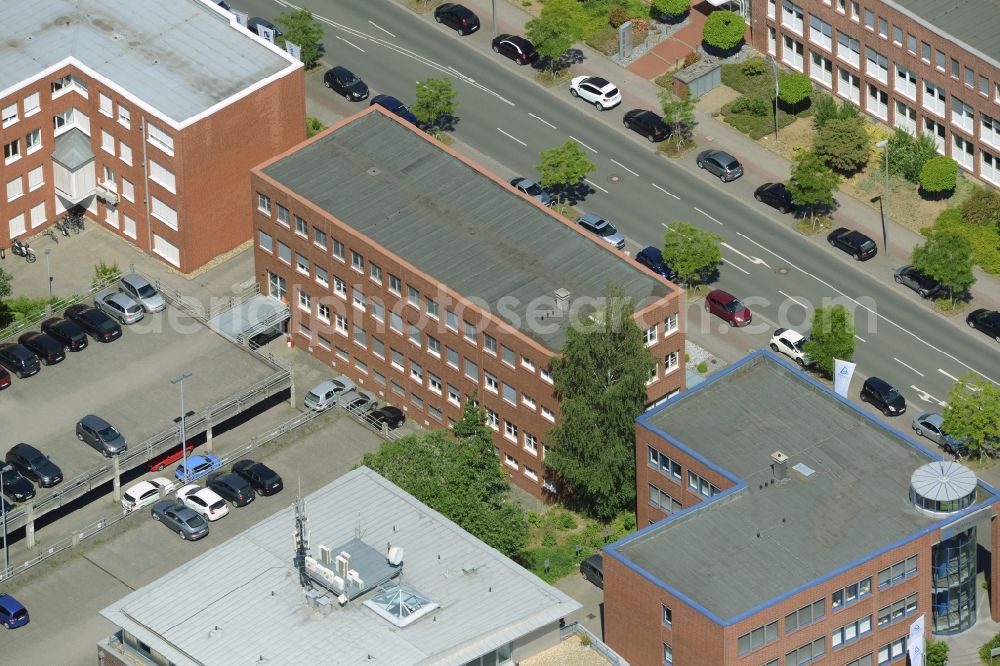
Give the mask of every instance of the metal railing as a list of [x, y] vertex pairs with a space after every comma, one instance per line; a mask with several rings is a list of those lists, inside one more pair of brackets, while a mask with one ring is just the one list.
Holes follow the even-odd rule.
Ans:
[[69, 306], [87, 300], [99, 291], [119, 279], [122, 275], [118, 274], [105, 279], [85, 292], [75, 294], [53, 302], [47, 309], [32, 317], [15, 321], [0, 331], [0, 342], [17, 335], [51, 317], [59, 316]]
[[614, 666], [629, 666], [629, 662], [619, 655], [579, 622], [573, 622], [573, 623], [560, 627], [560, 640], [564, 640], [572, 635], [586, 636], [589, 641], [589, 647], [602, 655]]

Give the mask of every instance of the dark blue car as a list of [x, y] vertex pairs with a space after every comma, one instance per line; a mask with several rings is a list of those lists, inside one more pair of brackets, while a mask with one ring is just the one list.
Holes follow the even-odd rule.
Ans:
[[378, 105], [401, 118], [414, 125], [422, 128], [422, 124], [408, 109], [401, 101], [391, 96], [383, 94], [379, 94], [372, 98], [370, 105]]
[[666, 264], [663, 259], [661, 250], [653, 246], [649, 246], [637, 253], [635, 257], [636, 261], [666, 279], [673, 281], [676, 277], [675, 273]]
[[12, 596], [5, 594], [0, 594], [0, 624], [2, 624], [8, 629], [12, 629], [20, 627], [27, 624], [30, 620], [28, 612], [26, 608]]

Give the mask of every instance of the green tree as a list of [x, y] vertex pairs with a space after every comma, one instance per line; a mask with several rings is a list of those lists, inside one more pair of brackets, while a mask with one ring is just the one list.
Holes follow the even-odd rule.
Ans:
[[554, 386], [559, 399], [560, 419], [547, 435], [551, 447], [547, 451], [545, 464], [556, 473], [570, 499], [590, 516], [608, 524], [618, 513], [632, 508], [635, 500], [634, 420], [643, 410], [646, 400], [646, 382], [657, 363], [644, 345], [642, 332], [632, 317], [633, 305], [621, 289], [608, 285], [604, 309], [585, 324], [576, 323], [569, 328], [562, 355], [552, 360]]
[[710, 46], [723, 51], [731, 51], [742, 43], [747, 29], [746, 22], [741, 15], [729, 10], [717, 10], [708, 15], [703, 28], [703, 41]]
[[663, 121], [667, 126], [669, 134], [669, 140], [675, 143], [677, 149], [679, 150], [690, 141], [693, 136], [693, 129], [696, 123], [694, 108], [695, 100], [688, 94], [683, 97], [677, 97], [665, 89], [659, 93], [659, 99], [663, 113]]
[[964, 236], [950, 230], [933, 230], [924, 244], [914, 248], [912, 255], [912, 264], [921, 272], [941, 282], [949, 291], [953, 302], [967, 291], [975, 281], [973, 270], [974, 261], [972, 243]]
[[924, 164], [930, 159], [938, 154], [936, 144], [932, 136], [925, 133], [915, 137], [904, 130], [898, 128], [893, 135], [889, 138], [887, 146], [889, 171], [891, 175], [898, 175], [912, 183], [918, 183]]
[[13, 276], [2, 268], [0, 268], [0, 301], [7, 299], [12, 293]]
[[986, 456], [995, 454], [1000, 445], [1000, 389], [977, 373], [970, 372], [959, 378], [950, 391], [947, 403], [942, 413], [943, 419], [942, 430], [957, 439], [963, 440], [969, 451], [969, 455], [981, 459]]
[[926, 161], [921, 170], [919, 179], [921, 188], [925, 191], [937, 197], [953, 191], [957, 184], [958, 166], [956, 161], [950, 157], [938, 155]]
[[830, 168], [840, 173], [851, 174], [863, 168], [867, 163], [871, 150], [870, 138], [864, 127], [862, 120], [836, 118], [828, 121], [817, 131], [814, 140], [813, 149]]
[[276, 38], [277, 45], [284, 49], [286, 41], [299, 45], [301, 49], [301, 58], [306, 68], [311, 68], [317, 65], [320, 57], [324, 54], [324, 49], [321, 43], [324, 35], [323, 25], [315, 19], [309, 10], [304, 8], [287, 12], [278, 16], [274, 21], [285, 27], [284, 34]]
[[819, 307], [813, 312], [810, 337], [802, 349], [815, 363], [817, 368], [829, 377], [833, 377], [834, 359], [849, 361], [853, 360], [855, 327], [851, 311], [841, 305]]
[[691, 0], [652, 0], [651, 6], [661, 17], [666, 18], [668, 22], [674, 22], [689, 13], [691, 4]]
[[796, 155], [787, 188], [794, 202], [808, 210], [813, 228], [815, 228], [817, 210], [830, 209], [834, 203], [834, 192], [837, 188], [840, 180], [839, 176], [829, 169], [820, 157], [811, 151], [801, 151]]
[[856, 120], [860, 121], [862, 117], [858, 107], [848, 103], [840, 104], [830, 95], [824, 93], [820, 93], [815, 96], [813, 103], [813, 122], [814, 126], [817, 130], [826, 125], [829, 121], [837, 119], [846, 120]]
[[539, 182], [542, 187], [556, 187], [561, 200], [562, 189], [574, 187], [583, 181], [592, 170], [596, 169], [596, 165], [590, 162], [582, 148], [574, 140], [568, 140], [563, 144], [540, 152], [541, 162], [534, 168], [540, 175]]
[[675, 220], [668, 223], [664, 237], [663, 260], [676, 274], [680, 282], [691, 285], [705, 283], [722, 261], [721, 246], [723, 239], [719, 234], [707, 231], [685, 222]]
[[809, 98], [813, 90], [811, 79], [806, 74], [795, 72], [783, 73], [779, 78], [779, 100], [794, 110], [803, 102]]
[[416, 83], [416, 99], [410, 110], [416, 118], [436, 131], [440, 131], [442, 123], [449, 123], [457, 111], [458, 105], [456, 100], [457, 92], [454, 88], [450, 79], [446, 78], [429, 78]]
[[981, 187], [977, 186], [962, 203], [961, 207], [962, 217], [971, 224], [978, 225], [993, 225], [1000, 221], [1000, 192], [992, 188]]
[[932, 641], [927, 644], [925, 656], [925, 666], [946, 666], [948, 661], [949, 653], [949, 645], [942, 640]]
[[92, 288], [103, 287], [122, 276], [117, 260], [108, 265], [102, 258], [94, 267], [92, 283]]
[[311, 138], [328, 127], [317, 118], [313, 117], [306, 117], [306, 124], [307, 138]]
[[553, 73], [568, 66], [562, 57], [574, 42], [582, 38], [585, 18], [576, 0], [547, 0], [543, 5], [540, 15], [525, 24], [525, 34], [533, 44], [539, 56], [545, 63], [547, 68]]

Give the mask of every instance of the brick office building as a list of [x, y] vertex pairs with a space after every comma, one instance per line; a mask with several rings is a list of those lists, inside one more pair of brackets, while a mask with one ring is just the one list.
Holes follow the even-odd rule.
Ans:
[[860, 106], [870, 116], [894, 128], [901, 128], [911, 133], [928, 133], [937, 141], [940, 152], [953, 157], [964, 171], [1000, 188], [1000, 39], [996, 31], [997, 7], [991, 0], [971, 0], [956, 8], [953, 4], [924, 0], [825, 0], [806, 3], [789, 0], [769, 0], [752, 5], [752, 36], [754, 48], [772, 55], [791, 69], [807, 73], [818, 87]]
[[[811, 663], [863, 666], [904, 663], [910, 624], [923, 614], [927, 635], [961, 633], [977, 621], [977, 541], [998, 553], [1000, 532], [993, 523], [1000, 500], [999, 491], [977, 480], [973, 471], [909, 440], [765, 349], [748, 357], [699, 386], [640, 416], [636, 428], [638, 524], [647, 527], [607, 548], [604, 560], [605, 641], [632, 664], [703, 664], [717, 666], [784, 666]], [[994, 620], [1000, 619], [1000, 599], [994, 596], [990, 610]], [[1000, 584], [1000, 568], [992, 566], [991, 589]]]
[[20, 0], [0, 4], [0, 20], [7, 36], [0, 48], [0, 144], [4, 145], [3, 189], [0, 193], [0, 247], [9, 247], [10, 239], [35, 235], [59, 219], [68, 208], [83, 206], [98, 223], [186, 273], [250, 239], [249, 168], [304, 139], [304, 81], [301, 63], [237, 26], [228, 13], [200, 0], [135, 0], [126, 4], [104, 0]]
[[683, 335], [682, 292], [603, 242], [584, 233], [532, 199], [519, 196], [507, 183], [402, 121], [374, 106], [252, 171], [255, 209], [257, 279], [263, 291], [291, 302], [290, 331], [296, 344], [407, 412], [426, 427], [446, 427], [459, 417], [466, 397], [475, 392], [489, 416], [501, 460], [515, 483], [536, 495], [556, 489], [544, 476], [544, 437], [558, 414], [548, 362], [565, 343], [568, 321], [598, 309], [608, 281], [620, 286], [636, 302], [636, 316], [659, 363], [647, 389], [650, 402], [683, 388]]

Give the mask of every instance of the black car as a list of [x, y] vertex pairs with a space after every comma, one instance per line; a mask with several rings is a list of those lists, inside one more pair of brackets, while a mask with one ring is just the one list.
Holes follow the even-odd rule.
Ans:
[[45, 320], [41, 326], [42, 331], [64, 345], [66, 349], [72, 352], [80, 351], [86, 348], [88, 344], [88, 340], [85, 331], [76, 324], [68, 320], [56, 317]]
[[434, 12], [435, 21], [442, 23], [456, 30], [458, 34], [464, 36], [472, 33], [479, 29], [480, 22], [477, 16], [470, 10], [462, 5], [451, 3], [444, 3], [437, 7]]
[[826, 239], [833, 246], [838, 248], [850, 255], [857, 261], [865, 261], [877, 255], [877, 246], [871, 238], [858, 231], [840, 227], [831, 232]]
[[236, 473], [215, 472], [207, 477], [206, 486], [238, 508], [247, 505], [255, 499], [255, 493], [249, 481]]
[[984, 333], [998, 342], [1000, 342], [1000, 311], [992, 311], [984, 309], [977, 309], [969, 314], [966, 319], [967, 325]]
[[58, 466], [51, 462], [49, 458], [36, 448], [25, 443], [18, 443], [7, 452], [5, 459], [8, 464], [12, 465], [27, 478], [45, 488], [52, 487], [62, 481], [63, 477], [61, 470]]
[[35, 489], [31, 482], [27, 479], [15, 468], [11, 466], [11, 470], [2, 472], [2, 494], [13, 502], [20, 503], [32, 499], [36, 493]]
[[390, 429], [395, 429], [401, 427], [405, 422], [405, 414], [398, 408], [386, 405], [370, 413], [365, 417], [373, 426], [381, 428], [384, 423]]
[[324, 75], [324, 84], [325, 86], [342, 95], [349, 101], [360, 101], [366, 99], [369, 95], [369, 88], [360, 78], [345, 68], [340, 66], [335, 66], [327, 71]]
[[625, 127], [634, 131], [644, 136], [651, 142], [661, 141], [665, 139], [669, 136], [669, 129], [660, 116], [650, 111], [637, 109], [627, 111], [623, 118], [623, 123]]
[[599, 588], [603, 590], [603, 558], [601, 554], [595, 553], [586, 558], [580, 565], [580, 569], [581, 573], [586, 579]]
[[259, 17], [251, 17], [247, 22], [247, 26], [248, 30], [259, 36], [262, 36], [260, 29], [262, 27], [270, 29], [273, 33], [274, 39], [276, 40], [284, 34], [274, 23]]
[[754, 197], [758, 201], [773, 207], [783, 213], [787, 213], [793, 210], [795, 207], [792, 197], [783, 183], [766, 183], [757, 188], [754, 193]]
[[100, 342], [108, 343], [120, 337], [122, 333], [121, 326], [109, 316], [97, 309], [83, 304], [76, 304], [66, 309], [65, 316]]
[[280, 491], [283, 487], [282, 477], [262, 463], [258, 463], [252, 460], [246, 459], [233, 464], [233, 472], [249, 481], [254, 490], [265, 496], [270, 496]]
[[896, 270], [894, 274], [894, 279], [896, 283], [902, 284], [917, 292], [923, 298], [930, 298], [942, 291], [943, 287], [942, 283], [930, 277], [923, 274], [912, 265], [906, 265]]
[[672, 281], [676, 279], [676, 275], [669, 266], [665, 263], [660, 249], [653, 246], [649, 246], [639, 251], [635, 256], [635, 260], [642, 265], [668, 280]]
[[538, 59], [538, 54], [535, 50], [533, 44], [526, 38], [514, 35], [504, 34], [500, 34], [492, 40], [492, 47], [495, 52], [511, 59], [520, 65], [532, 63]]
[[383, 94], [372, 96], [370, 106], [377, 105], [387, 110], [406, 121], [422, 129], [425, 127], [408, 109], [401, 101], [394, 97]]
[[48, 334], [37, 332], [28, 332], [19, 337], [18, 342], [34, 354], [46, 365], [52, 365], [60, 362], [65, 359], [65, 348], [63, 344]]
[[861, 401], [872, 404], [887, 416], [897, 416], [906, 412], [906, 402], [902, 395], [892, 386], [885, 381], [877, 377], [870, 377], [864, 383], [860, 395]]
[[41, 367], [39, 359], [36, 355], [21, 344], [8, 343], [0, 345], [0, 364], [8, 370], [21, 378], [25, 378], [38, 373]]

